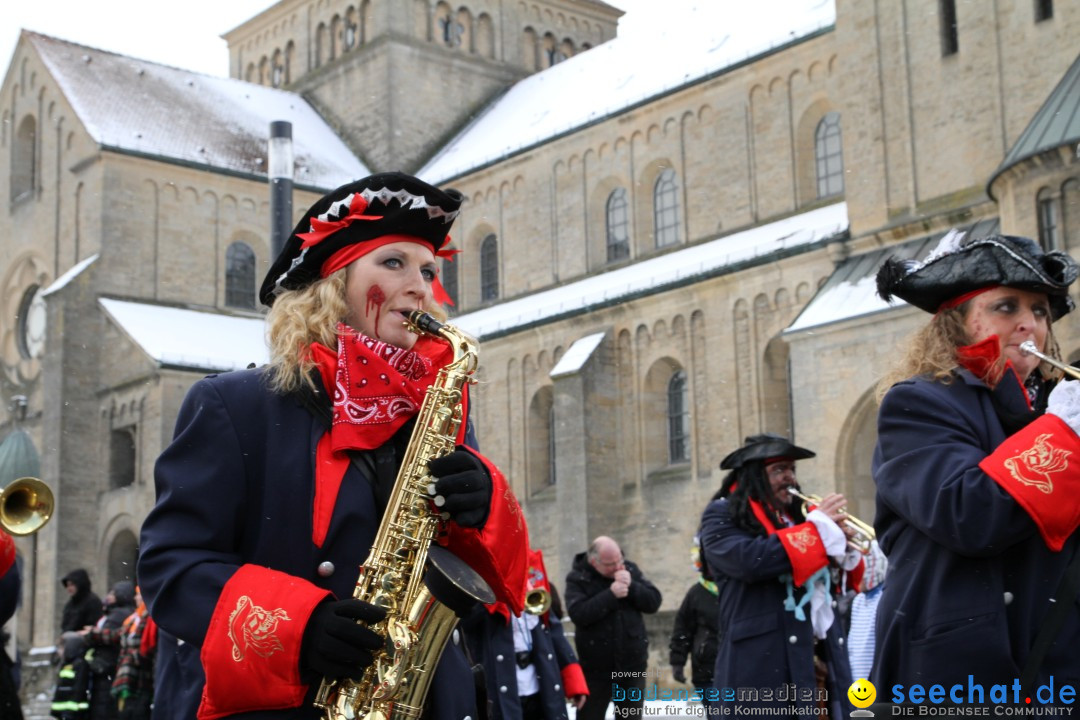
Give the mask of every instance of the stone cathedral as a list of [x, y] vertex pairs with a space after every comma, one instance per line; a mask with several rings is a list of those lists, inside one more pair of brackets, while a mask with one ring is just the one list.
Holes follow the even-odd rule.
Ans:
[[[924, 314], [874, 297], [873, 274], [887, 256], [919, 257], [951, 228], [1035, 236], [1045, 247], [1080, 252], [1080, 4], [1063, 0], [1003, 0], [990, 4], [937, 0], [783, 0], [784, 12], [716, 11], [632, 37], [619, 35], [620, 10], [596, 0], [281, 0], [227, 34], [230, 78], [210, 77], [23, 31], [0, 92], [0, 398], [0, 482], [36, 472], [56, 493], [55, 517], [38, 533], [18, 540], [25, 583], [15, 634], [25, 660], [52, 647], [65, 594], [57, 580], [72, 567], [88, 568], [97, 593], [134, 573], [140, 524], [154, 502], [153, 462], [171, 437], [177, 408], [188, 387], [201, 376], [266, 362], [256, 287], [271, 261], [266, 141], [271, 120], [293, 123], [295, 217], [328, 189], [373, 171], [400, 169], [466, 194], [452, 244], [464, 252], [441, 269], [455, 322], [481, 340], [481, 367], [473, 414], [482, 448], [510, 478], [557, 585], [593, 536], [611, 534], [665, 594], [662, 611], [651, 620], [653, 663], [665, 667], [670, 619], [695, 576], [689, 553], [701, 511], [722, 480], [718, 462], [750, 433], [779, 431], [818, 453], [799, 467], [805, 489], [844, 492], [858, 517], [873, 518], [874, 387]], [[1068, 315], [1055, 330], [1069, 361], [1080, 355], [1078, 319]]]

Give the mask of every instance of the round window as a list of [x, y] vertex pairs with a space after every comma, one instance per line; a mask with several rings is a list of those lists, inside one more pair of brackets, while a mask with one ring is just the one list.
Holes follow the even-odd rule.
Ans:
[[17, 320], [19, 329], [18, 336], [18, 348], [21, 355], [26, 359], [36, 359], [42, 356], [45, 344], [46, 324], [46, 309], [41, 286], [32, 285], [24, 294], [20, 303]]

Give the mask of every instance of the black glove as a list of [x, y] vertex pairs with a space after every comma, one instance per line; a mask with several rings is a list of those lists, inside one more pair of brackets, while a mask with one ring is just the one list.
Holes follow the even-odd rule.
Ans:
[[437, 508], [463, 527], [480, 528], [487, 519], [493, 488], [492, 481], [487, 470], [478, 458], [470, 452], [460, 448], [445, 456], [429, 461], [429, 470], [436, 480], [429, 489]]
[[313, 611], [303, 633], [300, 657], [301, 671], [309, 670], [320, 676], [332, 679], [347, 677], [357, 680], [361, 678], [364, 669], [372, 663], [373, 657], [370, 651], [383, 647], [383, 638], [363, 625], [357, 624], [357, 619], [372, 624], [385, 618], [385, 610], [357, 599], [351, 598], [343, 600], [321, 602]]
[[684, 668], [683, 666], [672, 666], [672, 676], [675, 681], [685, 684], [687, 682], [686, 679]]

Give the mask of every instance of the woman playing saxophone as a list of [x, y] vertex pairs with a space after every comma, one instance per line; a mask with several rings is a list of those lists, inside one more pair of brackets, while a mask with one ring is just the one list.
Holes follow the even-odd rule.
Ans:
[[[416, 417], [439, 373], [454, 358], [454, 349], [439, 335], [409, 331], [404, 322], [416, 309], [438, 315], [445, 297], [437, 272], [462, 198], [400, 173], [384, 173], [347, 184], [317, 201], [301, 220], [263, 282], [259, 298], [270, 307], [267, 322], [271, 361], [266, 367], [208, 377], [193, 385], [181, 407], [174, 439], [156, 462], [157, 503], [143, 526], [138, 577], [154, 619], [165, 630], [199, 647], [206, 677], [198, 717], [313, 718], [322, 716], [312, 703], [319, 684], [360, 678], [385, 646], [383, 606], [353, 597], [359, 570], [373, 544], [404, 457], [418, 458], [410, 442]], [[437, 539], [480, 574], [500, 600], [520, 611], [527, 534], [521, 513], [499, 470], [477, 452], [469, 423], [461, 422], [446, 452], [420, 458], [431, 474], [431, 505], [443, 514]], [[451, 645], [437, 662], [427, 701], [432, 718], [476, 717], [472, 675], [460, 650]]]

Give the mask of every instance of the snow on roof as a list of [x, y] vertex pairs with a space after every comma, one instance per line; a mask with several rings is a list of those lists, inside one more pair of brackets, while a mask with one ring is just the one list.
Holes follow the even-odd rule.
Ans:
[[262, 365], [270, 361], [265, 338], [265, 321], [261, 318], [250, 318], [144, 303], [102, 298], [98, 302], [122, 330], [154, 360], [161, 364], [200, 370], [228, 371], [245, 368], [250, 364]]
[[269, 122], [282, 119], [292, 123], [295, 163], [294, 181], [299, 185], [329, 189], [370, 173], [329, 126], [300, 95], [237, 80], [205, 75], [99, 50], [24, 30], [23, 35], [34, 46], [92, 138], [105, 147], [265, 177]]
[[699, 277], [710, 275], [749, 260], [804, 246], [827, 239], [848, 230], [847, 203], [841, 202], [642, 261], [572, 283], [518, 298], [454, 318], [452, 323], [478, 338], [512, 331], [534, 323], [581, 312], [594, 306], [611, 304]]
[[563, 376], [572, 374], [580, 370], [605, 337], [605, 333], [601, 332], [586, 336], [575, 341], [561, 358], [554, 368], [550, 371], [549, 376], [554, 379]]
[[835, 0], [775, 0], [753, 4], [709, 1], [696, 3], [684, 13], [672, 14], [672, 25], [657, 27], [655, 33], [612, 39], [518, 82], [469, 125], [417, 174], [436, 185], [585, 125], [619, 113], [646, 100], [687, 85], [835, 24]]
[[84, 259], [69, 269], [42, 292], [42, 297], [47, 296], [60, 290], [81, 273], [90, 265], [97, 260], [99, 254], [95, 254]]

